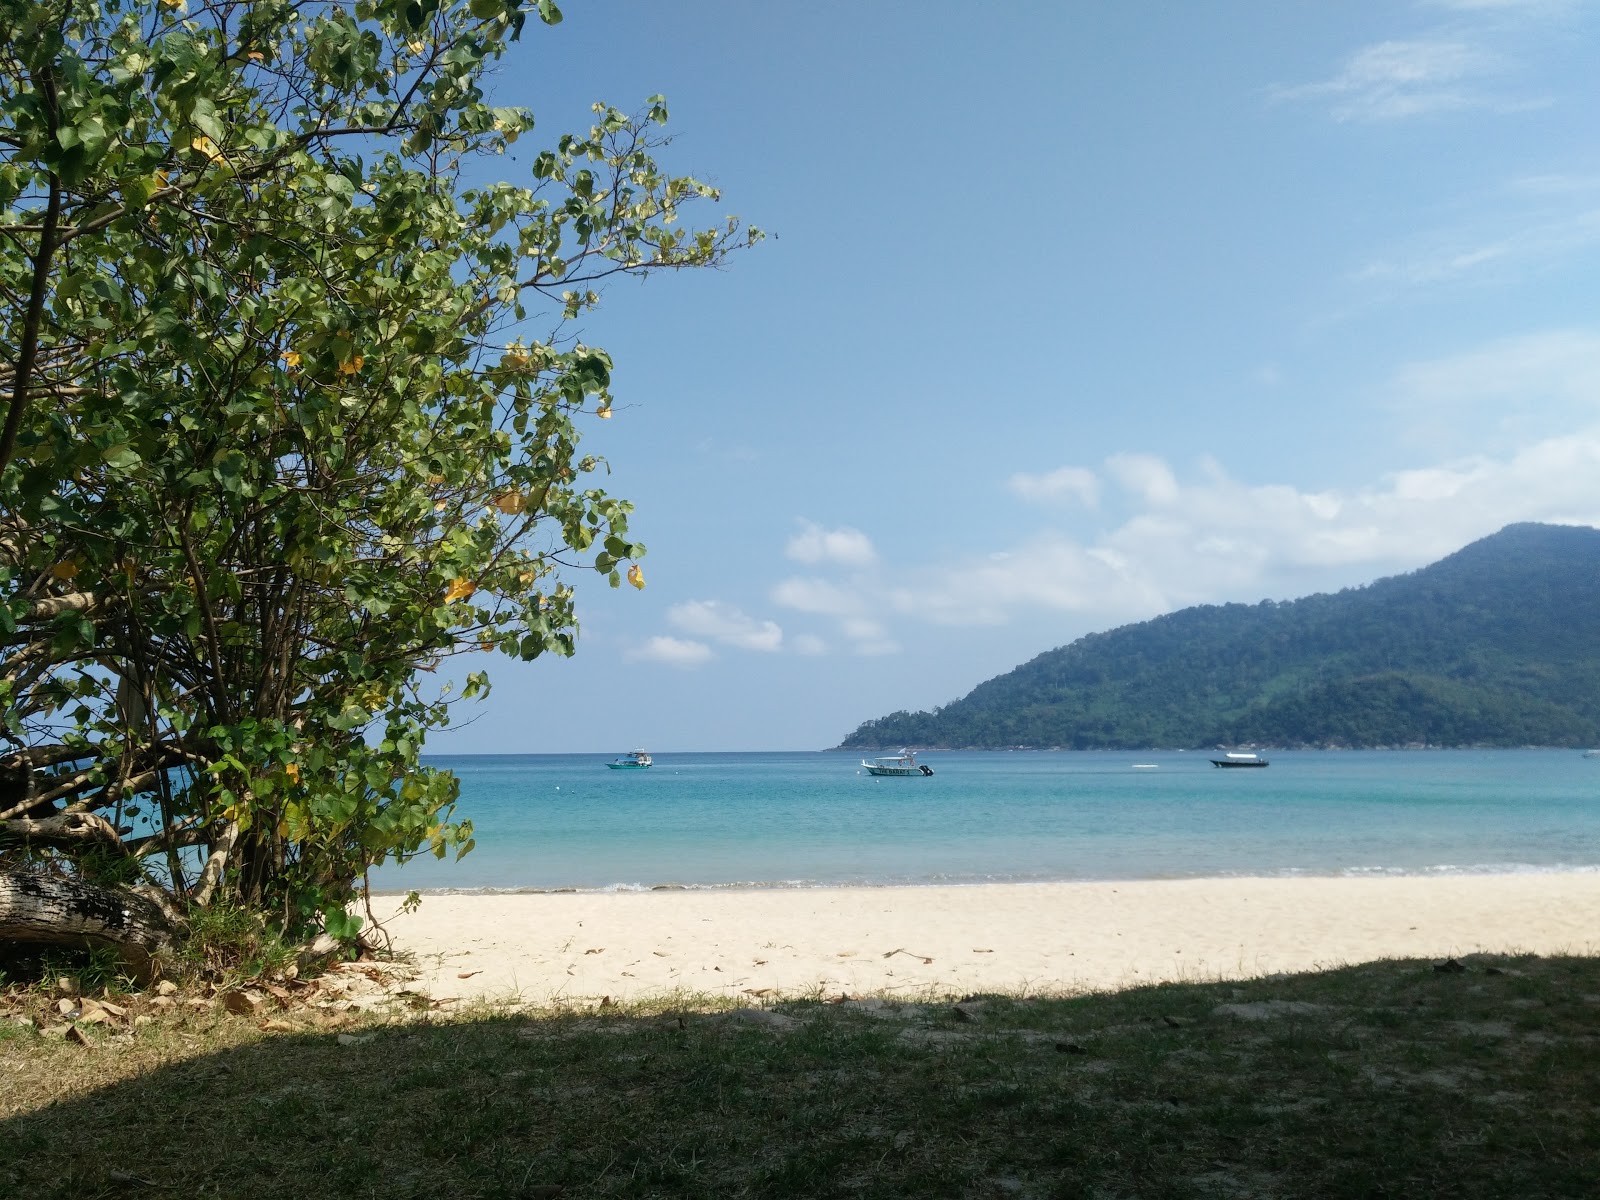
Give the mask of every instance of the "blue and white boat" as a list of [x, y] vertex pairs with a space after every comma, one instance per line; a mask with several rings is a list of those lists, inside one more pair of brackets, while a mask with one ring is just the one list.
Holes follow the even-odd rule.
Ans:
[[642, 749], [635, 749], [626, 755], [620, 756], [607, 764], [610, 769], [642, 769], [649, 768], [653, 761], [650, 755]]

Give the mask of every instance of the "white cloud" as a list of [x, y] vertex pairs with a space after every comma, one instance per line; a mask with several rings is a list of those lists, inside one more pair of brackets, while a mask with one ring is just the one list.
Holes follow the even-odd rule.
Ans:
[[[807, 613], [832, 618], [849, 651], [856, 654], [879, 655], [900, 653], [901, 645], [889, 635], [879, 614], [885, 602], [871, 578], [863, 577], [847, 585], [811, 578], [794, 577], [783, 581], [773, 589], [772, 598], [775, 603]], [[821, 639], [814, 639], [811, 644], [820, 652], [822, 647]]]
[[1351, 274], [1356, 283], [1417, 287], [1447, 282], [1494, 267], [1504, 271], [1568, 260], [1571, 256], [1600, 244], [1600, 208], [1587, 208], [1565, 213], [1522, 213], [1498, 220], [1517, 227], [1487, 233], [1477, 230], [1447, 230], [1420, 238], [1419, 244], [1368, 262]]
[[624, 655], [630, 661], [651, 661], [675, 667], [688, 668], [700, 666], [714, 657], [712, 649], [704, 643], [667, 636], [651, 637], [645, 644]]
[[1600, 415], [1600, 334], [1586, 329], [1546, 331], [1497, 340], [1473, 351], [1408, 365], [1396, 374], [1389, 388], [1389, 406], [1399, 415], [1404, 433], [1417, 445], [1451, 448], [1470, 430], [1480, 439], [1485, 431], [1503, 444], [1522, 444], [1558, 435], [1561, 431], [1586, 427]]
[[736, 607], [716, 601], [693, 600], [674, 606], [667, 611], [667, 620], [681, 632], [710, 639], [743, 649], [775, 653], [782, 647], [783, 631], [774, 621], [751, 618]]
[[1038, 475], [1019, 473], [1012, 475], [1008, 482], [1010, 490], [1023, 499], [1036, 502], [1052, 502], [1066, 499], [1075, 500], [1089, 508], [1096, 508], [1099, 500], [1099, 481], [1094, 472], [1085, 468], [1064, 466], [1046, 474]]
[[[922, 565], [898, 562], [894, 571], [863, 569], [842, 580], [797, 575], [779, 582], [769, 598], [783, 607], [833, 622], [832, 646], [851, 654], [891, 653], [928, 639], [907, 632], [920, 624], [950, 627], [1044, 625], [1064, 634], [1118, 625], [1195, 604], [1295, 597], [1420, 567], [1516, 521], [1600, 525], [1600, 330], [1552, 330], [1489, 343], [1467, 353], [1409, 364], [1393, 374], [1383, 391], [1403, 418], [1435, 420], [1435, 434], [1412, 462], [1359, 485], [1314, 489], [1279, 481], [1239, 479], [1210, 457], [1180, 464], [1135, 451], [1110, 456], [1096, 474], [1080, 467], [1011, 481], [1012, 491], [1031, 496], [1081, 495], [1089, 480], [1107, 481], [1122, 493], [1115, 507], [1128, 515], [1083, 537], [1059, 528]], [[1490, 453], [1452, 453], [1441, 433], [1453, 416], [1480, 430], [1479, 412], [1496, 414], [1505, 424]], [[1537, 427], [1516, 422], [1547, 412], [1556, 414]]]
[[1176, 480], [1167, 464], [1155, 456], [1139, 454], [1124, 453], [1111, 456], [1105, 462], [1106, 471], [1124, 488], [1153, 506], [1171, 505], [1178, 497], [1179, 491]]
[[792, 640], [794, 651], [798, 654], [806, 656], [820, 656], [828, 653], [827, 643], [819, 636], [812, 634], [798, 634]]
[[839, 617], [854, 615], [861, 609], [861, 600], [855, 591], [842, 585], [819, 579], [802, 577], [790, 577], [774, 587], [771, 598], [777, 604], [806, 613]]
[[859, 530], [849, 527], [828, 530], [813, 522], [801, 520], [801, 532], [792, 537], [787, 544], [786, 553], [789, 558], [810, 565], [828, 562], [849, 566], [869, 566], [878, 558], [870, 539]]
[[[1582, 432], [1543, 440], [1500, 457], [1480, 456], [1395, 472], [1365, 487], [1344, 492], [1306, 492], [1286, 484], [1248, 484], [1228, 477], [1216, 464], [1202, 464], [1195, 481], [1179, 483], [1171, 471], [1173, 494], [1157, 487], [1159, 510], [1141, 513], [1086, 545], [1058, 533], [1043, 534], [1011, 549], [1005, 557], [983, 556], [922, 570], [892, 592], [892, 607], [906, 616], [946, 625], [1003, 624], [1026, 612], [1050, 611], [1085, 615], [1103, 623], [1133, 620], [1198, 603], [1302, 594], [1304, 579], [1337, 576], [1355, 580], [1418, 567], [1514, 521], [1535, 520], [1600, 525], [1600, 426]], [[1142, 469], [1157, 475], [1147, 455]]]
[[1333, 116], [1340, 121], [1390, 121], [1446, 111], [1482, 107], [1490, 101], [1471, 86], [1479, 79], [1504, 67], [1498, 57], [1467, 42], [1452, 38], [1423, 38], [1406, 41], [1385, 41], [1364, 47], [1350, 56], [1334, 76], [1322, 82], [1277, 88], [1273, 94], [1280, 99], [1329, 99]]

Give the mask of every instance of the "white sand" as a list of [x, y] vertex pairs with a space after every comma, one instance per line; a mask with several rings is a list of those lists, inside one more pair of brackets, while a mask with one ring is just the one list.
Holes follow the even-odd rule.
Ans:
[[[679, 989], [728, 995], [1007, 992], [1060, 993], [1165, 981], [1235, 978], [1329, 967], [1391, 957], [1445, 958], [1479, 951], [1600, 954], [1600, 872], [1480, 877], [1244, 879], [749, 891], [427, 896], [419, 912], [387, 922], [398, 949], [413, 952], [424, 973], [415, 986], [434, 997], [517, 999], [524, 1002], [641, 997]], [[395, 897], [377, 897], [373, 909], [382, 916]]]

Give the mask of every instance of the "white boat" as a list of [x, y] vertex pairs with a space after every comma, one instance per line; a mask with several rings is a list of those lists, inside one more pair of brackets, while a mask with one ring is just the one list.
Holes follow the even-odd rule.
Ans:
[[1210, 759], [1214, 766], [1221, 768], [1248, 768], [1252, 767], [1263, 768], [1269, 765], [1268, 761], [1253, 752], [1226, 752], [1222, 758], [1214, 758]]
[[642, 749], [637, 749], [624, 756], [620, 756], [606, 765], [612, 769], [642, 769], [649, 768], [653, 761], [650, 755]]
[[931, 767], [916, 763], [914, 752], [903, 748], [899, 754], [871, 759], [863, 759], [861, 765], [870, 775], [881, 776], [930, 776], [934, 773]]
[[1600, 749], [1589, 749], [1584, 752], [1583, 757], [1586, 758], [1600, 758]]

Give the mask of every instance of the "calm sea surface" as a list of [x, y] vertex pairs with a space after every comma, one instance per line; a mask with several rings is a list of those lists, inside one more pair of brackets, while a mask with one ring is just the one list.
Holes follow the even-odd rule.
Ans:
[[937, 772], [932, 777], [875, 778], [860, 771], [858, 756], [836, 753], [659, 754], [649, 771], [610, 771], [604, 755], [459, 756], [430, 759], [461, 778], [458, 814], [475, 822], [477, 847], [461, 862], [421, 861], [376, 873], [379, 891], [629, 889], [660, 885], [793, 887], [1270, 875], [1348, 875], [1600, 870], [1600, 761], [1574, 750], [1447, 751], [1280, 752], [1265, 770], [1218, 770], [1199, 752], [949, 752], [918, 755]]

